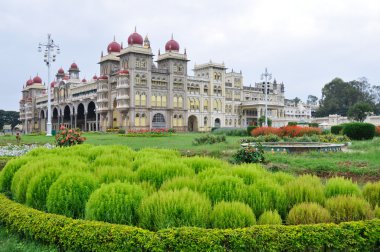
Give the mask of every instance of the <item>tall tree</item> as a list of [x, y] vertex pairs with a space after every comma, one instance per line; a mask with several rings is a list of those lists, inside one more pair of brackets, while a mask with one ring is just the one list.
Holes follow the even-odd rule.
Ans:
[[350, 107], [359, 102], [365, 102], [371, 105], [375, 105], [375, 98], [373, 94], [374, 90], [365, 78], [348, 82], [346, 82], [339, 78], [335, 78], [330, 82], [325, 85], [322, 90], [322, 97], [320, 101], [320, 106], [317, 112], [317, 116], [326, 116], [330, 114], [338, 114], [343, 116], [347, 116], [348, 110]]
[[308, 95], [307, 102], [308, 105], [316, 105], [318, 100], [318, 98], [316, 96], [312, 95]]
[[4, 125], [9, 124], [13, 125], [12, 126], [12, 128], [18, 124], [20, 123], [19, 118], [19, 112], [13, 111], [8, 111], [0, 110], [0, 129], [2, 129]]
[[358, 102], [349, 108], [348, 113], [348, 118], [356, 121], [363, 122], [366, 118], [368, 114], [368, 113], [373, 111], [373, 105], [370, 104], [366, 102]]

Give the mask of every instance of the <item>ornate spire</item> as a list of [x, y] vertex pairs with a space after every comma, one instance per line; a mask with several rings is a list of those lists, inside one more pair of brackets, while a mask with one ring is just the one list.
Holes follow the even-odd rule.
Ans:
[[184, 54], [187, 55], [187, 52], [185, 47], [184, 50]]
[[101, 51], [101, 57], [103, 57], [103, 51]]

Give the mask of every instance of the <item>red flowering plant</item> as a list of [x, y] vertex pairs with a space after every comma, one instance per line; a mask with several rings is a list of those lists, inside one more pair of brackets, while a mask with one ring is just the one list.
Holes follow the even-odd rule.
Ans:
[[59, 130], [55, 137], [56, 143], [57, 146], [61, 147], [65, 147], [74, 145], [78, 144], [82, 144], [86, 139], [85, 137], [81, 137], [82, 132], [77, 129], [67, 129], [64, 125], [60, 126]]
[[158, 128], [154, 129], [140, 129], [132, 130], [134, 129], [128, 130], [127, 134], [122, 134], [123, 136], [132, 137], [155, 137], [168, 136], [172, 134], [173, 132], [167, 129], [163, 128]]
[[279, 128], [270, 127], [266, 127], [264, 126], [262, 127], [256, 128], [251, 131], [251, 135], [257, 137], [257, 136], [266, 135], [275, 135], [279, 136], [281, 131]]

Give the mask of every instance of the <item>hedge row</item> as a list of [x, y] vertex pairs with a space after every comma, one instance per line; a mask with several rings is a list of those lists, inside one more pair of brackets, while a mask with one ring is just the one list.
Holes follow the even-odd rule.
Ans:
[[324, 224], [289, 226], [276, 225], [272, 226], [266, 225], [240, 229], [207, 229], [187, 227], [174, 229], [166, 229], [154, 232], [135, 227], [93, 221], [77, 220], [58, 215], [49, 214], [23, 206], [8, 199], [4, 195], [0, 195], [0, 223], [6, 225], [9, 230], [44, 243], [56, 245], [64, 250], [87, 251], [306, 251], [374, 251], [380, 248], [380, 219], [375, 219], [370, 221], [350, 222], [338, 224]]

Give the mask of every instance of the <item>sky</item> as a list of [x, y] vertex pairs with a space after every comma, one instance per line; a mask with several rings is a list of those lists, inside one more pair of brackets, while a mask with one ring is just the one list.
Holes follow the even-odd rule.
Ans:
[[73, 61], [81, 70], [80, 76], [88, 79], [100, 72], [98, 63], [102, 51], [106, 52], [107, 45], [116, 37], [116, 41], [121, 42], [126, 46], [128, 36], [136, 29], [144, 37], [148, 34], [153, 52], [156, 56], [159, 48], [164, 51], [165, 44], [173, 34], [175, 40], [179, 42], [182, 51], [186, 47], [190, 70], [194, 65], [209, 62], [224, 62], [229, 71], [242, 71], [246, 87], [259, 81], [266, 67], [276, 80], [285, 84], [285, 97], [291, 99], [297, 96], [306, 101], [308, 95], [314, 95], [320, 98], [323, 86], [334, 78], [339, 77], [347, 81], [365, 77], [374, 85], [380, 85], [380, 1], [376, 0], [203, 0], [182, 1], [178, 0], [147, 1], [139, 0], [68, 0], [64, 1], [48, 0], [0, 0], [0, 53], [1, 57], [0, 76], [0, 109], [9, 110], [18, 110], [22, 87], [29, 78], [38, 75], [47, 82], [47, 68], [43, 61], [43, 54], [37, 52], [38, 44], [46, 42], [48, 32], [61, 49], [61, 53], [52, 67], [51, 80], [61, 66], [66, 72]]

